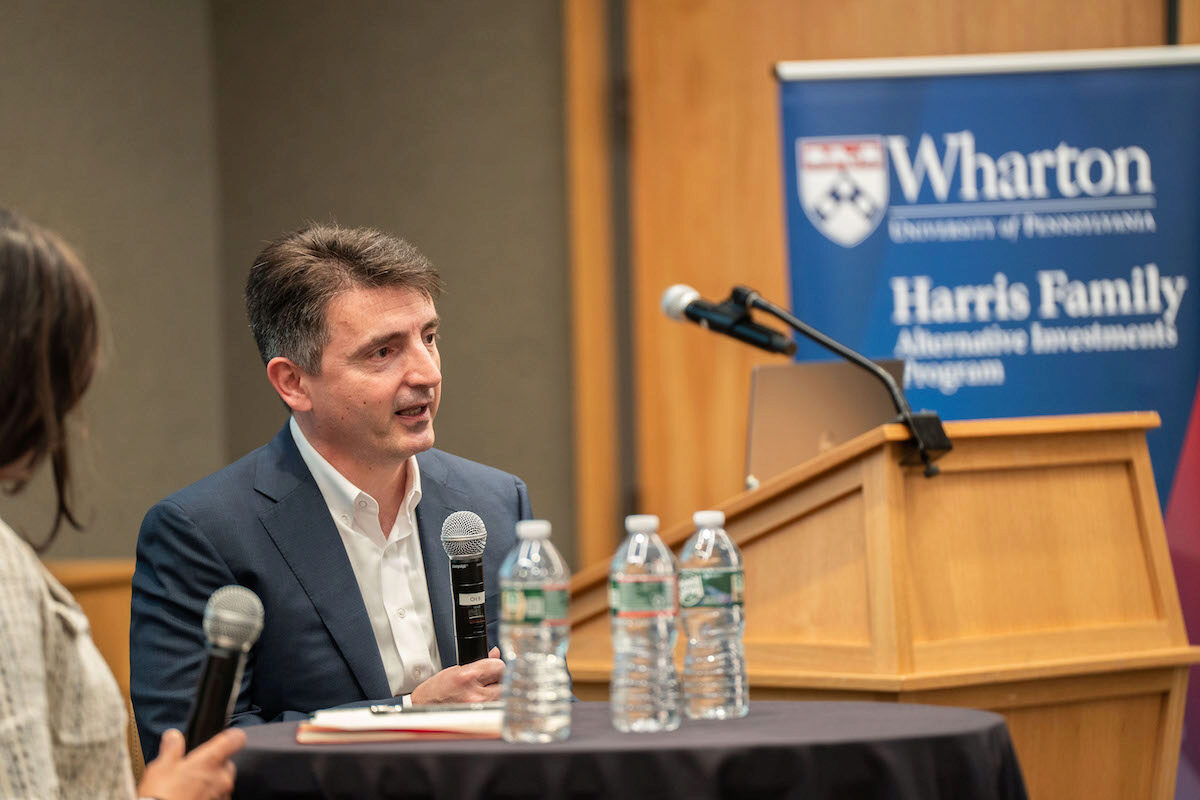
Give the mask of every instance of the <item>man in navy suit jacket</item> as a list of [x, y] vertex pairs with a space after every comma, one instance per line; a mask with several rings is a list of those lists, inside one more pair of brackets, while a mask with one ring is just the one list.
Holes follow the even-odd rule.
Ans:
[[317, 224], [287, 235], [266, 247], [252, 267], [246, 290], [248, 316], [271, 384], [293, 415], [272, 441], [237, 462], [157, 503], [145, 516], [139, 536], [131, 615], [131, 693], [144, 754], [151, 758], [163, 729], [184, 726], [206, 650], [201, 617], [210, 594], [227, 583], [245, 585], [261, 597], [265, 612], [263, 632], [249, 655], [233, 718], [235, 725], [297, 718], [319, 708], [398, 696], [411, 703], [467, 702], [497, 699], [504, 668], [495, 649], [485, 660], [457, 667], [448, 561], [439, 539], [442, 523], [453, 511], [470, 510], [482, 517], [488, 532], [484, 561], [489, 646], [498, 641], [498, 564], [515, 543], [515, 522], [532, 516], [525, 485], [515, 476], [432, 449], [441, 380], [434, 301], [443, 287], [434, 267], [410, 244], [376, 231]]

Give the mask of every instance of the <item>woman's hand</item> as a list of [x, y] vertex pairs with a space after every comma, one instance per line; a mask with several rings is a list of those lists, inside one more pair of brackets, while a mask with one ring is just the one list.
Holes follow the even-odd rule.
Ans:
[[185, 739], [178, 730], [167, 730], [162, 736], [158, 757], [146, 765], [144, 776], [138, 787], [138, 796], [156, 798], [160, 800], [221, 800], [230, 796], [234, 785], [235, 767], [229, 758], [245, 744], [245, 731], [231, 727], [185, 755]]

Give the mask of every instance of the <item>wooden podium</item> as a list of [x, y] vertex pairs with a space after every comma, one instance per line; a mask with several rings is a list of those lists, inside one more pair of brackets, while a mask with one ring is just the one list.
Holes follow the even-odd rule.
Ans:
[[[863, 699], [976, 707], [1005, 714], [1033, 800], [1172, 798], [1188, 671], [1200, 651], [1187, 643], [1144, 433], [1160, 423], [1153, 412], [946, 423], [955, 448], [938, 462], [942, 474], [926, 479], [918, 466], [902, 466], [908, 431], [895, 423], [876, 428], [717, 506], [726, 512], [728, 531], [744, 553], [746, 577], [746, 654], [753, 699]], [[611, 640], [606, 596], [607, 564], [598, 564], [578, 574], [572, 584], [570, 667], [581, 699], [605, 699], [611, 666]], [[664, 532], [664, 540], [676, 551], [692, 531], [689, 524]]]

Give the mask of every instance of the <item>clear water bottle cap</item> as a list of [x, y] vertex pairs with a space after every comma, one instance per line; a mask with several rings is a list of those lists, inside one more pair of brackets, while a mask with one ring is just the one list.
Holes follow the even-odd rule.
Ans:
[[725, 516], [724, 512], [717, 510], [703, 510], [697, 511], [693, 514], [693, 521], [696, 527], [712, 529], [723, 528], [725, 521]]
[[638, 533], [648, 533], [658, 531], [659, 519], [656, 515], [643, 515], [630, 515], [625, 518], [625, 527], [629, 532]]
[[516, 533], [519, 539], [546, 539], [550, 537], [551, 531], [551, 522], [544, 520], [537, 519], [533, 520], [521, 520], [516, 523]]

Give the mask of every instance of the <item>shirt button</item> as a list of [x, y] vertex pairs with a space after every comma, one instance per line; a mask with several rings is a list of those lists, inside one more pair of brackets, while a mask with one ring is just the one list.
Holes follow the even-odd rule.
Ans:
[[349, 515], [343, 514], [341, 517], [342, 522], [346, 524], [349, 524], [351, 519]]
[[426, 675], [426, 670], [424, 666], [417, 665], [413, 670], [414, 676], [418, 679], [423, 679]]
[[396, 611], [397, 616], [402, 619], [406, 617], [406, 610], [403, 608], [398, 608]]
[[368, 505], [366, 500], [360, 498], [357, 502], [357, 507], [360, 509], [365, 509]]

